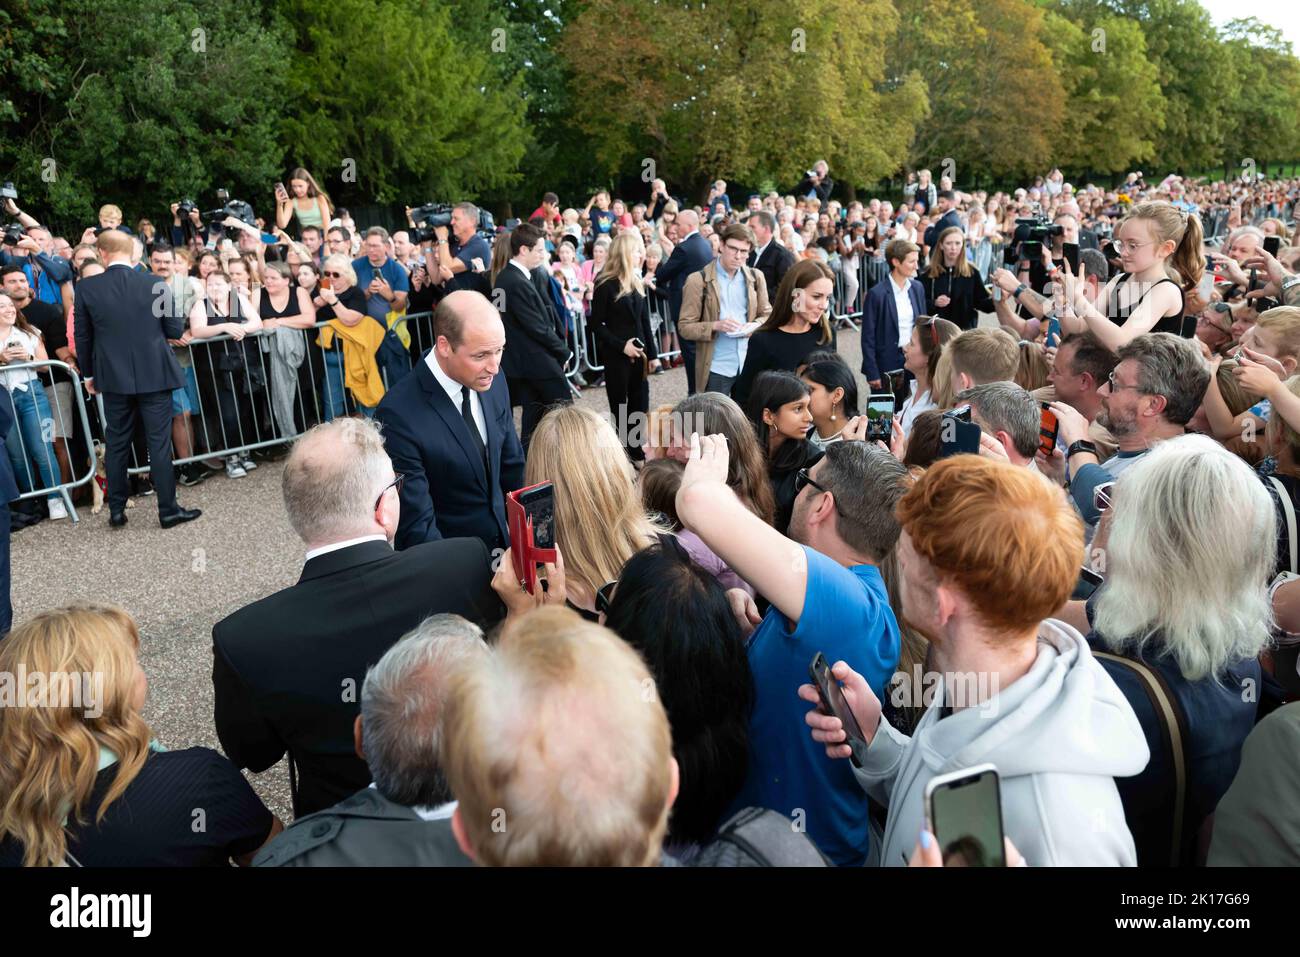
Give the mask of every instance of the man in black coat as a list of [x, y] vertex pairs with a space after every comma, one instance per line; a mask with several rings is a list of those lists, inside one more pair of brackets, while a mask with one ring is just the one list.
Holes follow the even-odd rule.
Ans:
[[364, 675], [395, 642], [433, 613], [455, 613], [488, 629], [504, 615], [491, 586], [492, 556], [477, 538], [436, 540], [396, 553], [390, 545], [399, 525], [401, 475], [394, 472], [378, 428], [369, 420], [341, 419], [314, 428], [296, 443], [283, 469], [283, 492], [289, 519], [308, 551], [299, 582], [234, 613], [213, 627], [215, 724], [223, 750], [238, 766], [261, 773], [289, 753], [294, 813], [299, 816], [325, 809], [368, 785], [372, 775], [354, 748], [354, 727]]
[[768, 300], [774, 303], [777, 290], [785, 274], [796, 262], [794, 254], [775, 239], [776, 221], [772, 214], [764, 209], [750, 215], [746, 221], [754, 235], [756, 244], [749, 257], [747, 265], [758, 270], [765, 277]]
[[150, 469], [163, 529], [198, 518], [202, 511], [182, 508], [177, 504], [172, 439], [172, 392], [184, 385], [183, 375], [168, 340], [182, 338], [186, 318], [173, 309], [171, 290], [164, 280], [131, 269], [132, 237], [113, 228], [100, 233], [96, 243], [107, 268], [103, 274], [86, 279], [77, 284], [74, 335], [79, 366], [89, 376], [84, 380], [91, 394], [102, 394], [106, 421], [106, 479], [111, 528], [126, 525], [125, 507], [128, 496], [128, 455], [137, 420], [142, 419], [149, 450]]
[[558, 332], [552, 307], [534, 283], [532, 271], [546, 255], [544, 233], [532, 224], [520, 224], [509, 236], [511, 259], [497, 276], [493, 290], [493, 302], [500, 311], [506, 337], [506, 346], [502, 364], [509, 388], [511, 405], [522, 405], [521, 442], [526, 454], [534, 427], [552, 406], [571, 402], [571, 394], [563, 371], [569, 355], [568, 346]]
[[470, 536], [480, 538], [489, 549], [500, 550], [509, 544], [504, 494], [523, 486], [524, 454], [516, 433], [506, 382], [499, 374], [506, 337], [500, 315], [487, 298], [472, 290], [449, 292], [431, 316], [435, 344], [410, 374], [388, 391], [376, 411], [394, 467], [404, 475], [396, 545], [399, 549], [442, 538]]
[[956, 227], [964, 231], [956, 208], [957, 202], [955, 193], [950, 190], [942, 190], [937, 193], [936, 208], [941, 214], [939, 219], [932, 225], [927, 228], [924, 234], [924, 243], [928, 255], [932, 257], [939, 237], [945, 230], [951, 227]]
[[[683, 290], [688, 276], [705, 268], [715, 258], [710, 243], [699, 234], [699, 216], [693, 209], [684, 209], [678, 213], [676, 221], [679, 238], [669, 257], [658, 266], [655, 273], [657, 290], [667, 295], [673, 326], [675, 329], [680, 316]], [[687, 395], [695, 394], [695, 343], [679, 336], [687, 380]]]

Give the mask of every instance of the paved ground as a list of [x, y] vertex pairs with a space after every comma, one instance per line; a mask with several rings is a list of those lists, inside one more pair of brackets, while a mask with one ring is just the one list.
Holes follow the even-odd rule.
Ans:
[[[15, 622], [20, 622], [40, 610], [82, 600], [110, 602], [123, 606], [137, 619], [142, 635], [142, 664], [151, 684], [145, 716], [161, 743], [172, 749], [201, 745], [220, 749], [212, 722], [211, 625], [232, 611], [295, 582], [301, 570], [302, 548], [284, 517], [279, 490], [281, 463], [265, 462], [245, 479], [233, 480], [217, 475], [195, 488], [180, 488], [181, 503], [205, 511], [199, 520], [164, 532], [158, 525], [153, 499], [139, 499], [124, 530], [109, 530], [106, 510], [96, 517], [83, 508], [81, 524], [46, 521], [13, 535], [12, 561]], [[248, 776], [269, 806], [287, 822], [291, 817], [285, 762], [262, 774]], [[676, 369], [651, 378], [651, 405], [675, 401], [686, 395], [685, 371]], [[860, 362], [858, 336], [848, 329], [838, 343], [847, 361], [856, 369]], [[603, 387], [586, 391], [580, 401], [601, 412], [609, 410]]]

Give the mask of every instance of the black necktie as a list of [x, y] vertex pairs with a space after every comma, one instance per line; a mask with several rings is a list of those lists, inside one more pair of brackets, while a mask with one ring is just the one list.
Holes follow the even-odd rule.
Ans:
[[490, 475], [490, 468], [487, 450], [482, 436], [479, 431], [472, 413], [470, 391], [467, 386], [462, 386], [462, 394], [461, 413], [474, 444], [482, 457], [485, 473]]

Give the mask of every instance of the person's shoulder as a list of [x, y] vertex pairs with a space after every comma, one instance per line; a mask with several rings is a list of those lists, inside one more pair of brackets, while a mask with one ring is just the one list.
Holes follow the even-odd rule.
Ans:
[[403, 567], [410, 565], [424, 565], [444, 571], [455, 569], [462, 570], [481, 567], [490, 573], [490, 554], [485, 543], [477, 537], [464, 537], [434, 540], [417, 544], [395, 553], [394, 561], [401, 563]]

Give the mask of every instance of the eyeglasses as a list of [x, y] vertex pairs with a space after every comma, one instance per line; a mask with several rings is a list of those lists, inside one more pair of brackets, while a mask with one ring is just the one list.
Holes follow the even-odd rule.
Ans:
[[1108, 384], [1112, 393], [1125, 389], [1131, 389], [1140, 392], [1141, 388], [1137, 385], [1129, 385], [1121, 384], [1116, 381], [1115, 373], [1113, 370], [1108, 377]]
[[396, 488], [398, 494], [400, 495], [403, 485], [405, 477], [404, 473], [395, 473], [395, 478], [389, 483], [381, 491], [375, 501], [374, 510], [378, 509], [386, 492], [391, 488]]
[[598, 613], [607, 615], [610, 607], [615, 589], [618, 583], [617, 580], [612, 580], [601, 586], [596, 592], [595, 600]]
[[[807, 468], [800, 468], [797, 473], [794, 484], [795, 495], [798, 496], [806, 486], [810, 485], [814, 488], [823, 493], [830, 494], [831, 490], [820, 484], [812, 478]], [[842, 516], [844, 516], [838, 502], [832, 499], [836, 512]]]
[[322, 273], [323, 276], [331, 278], [342, 278], [343, 274], [340, 272], [335, 272], [327, 271]]
[[1126, 251], [1131, 252], [1135, 252], [1139, 249], [1153, 244], [1153, 241], [1141, 243], [1127, 240], [1112, 240], [1113, 244], [1121, 253]]
[[749, 251], [750, 251], [748, 247], [737, 247], [727, 243], [724, 247], [727, 251], [737, 255], [748, 255]]

